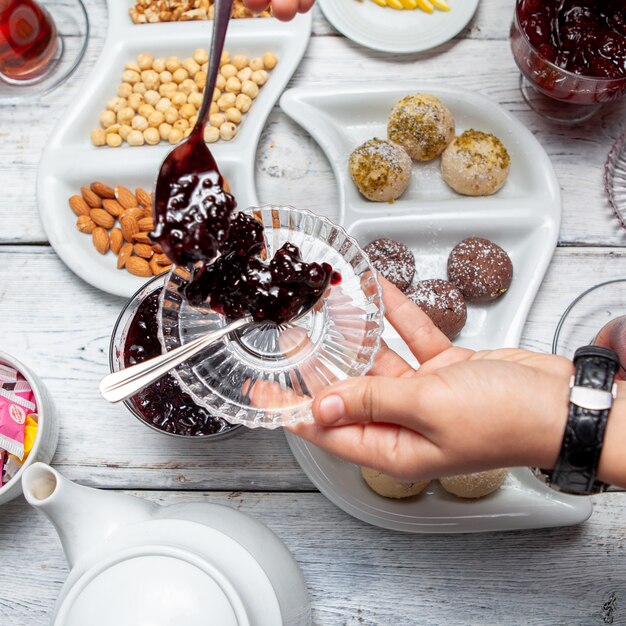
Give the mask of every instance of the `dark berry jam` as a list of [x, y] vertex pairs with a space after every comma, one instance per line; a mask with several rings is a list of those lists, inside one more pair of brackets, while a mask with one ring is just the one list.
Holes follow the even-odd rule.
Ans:
[[288, 322], [304, 310], [308, 310], [318, 301], [333, 279], [338, 281], [338, 275], [329, 264], [307, 263], [302, 260], [299, 249], [290, 243], [285, 243], [269, 262], [261, 258], [264, 248], [262, 226], [252, 217], [239, 213], [233, 222], [227, 243], [222, 248], [222, 254], [213, 264], [202, 266], [184, 292], [190, 304], [199, 305], [208, 300], [210, 307], [231, 319], [236, 319], [250, 315], [257, 321]]
[[626, 5], [623, 0], [523, 0], [518, 3], [518, 16], [521, 27], [531, 43], [542, 57], [563, 69], [579, 75], [611, 79], [626, 77]]
[[[221, 418], [211, 415], [207, 410], [196, 405], [191, 397], [184, 392], [171, 374], [167, 374], [159, 380], [135, 395], [129, 401], [146, 422], [165, 432], [188, 436], [201, 436], [212, 435], [229, 430], [234, 427]], [[130, 323], [123, 351], [123, 359], [125, 368], [162, 354], [161, 345], [158, 338], [158, 324], [157, 320], [160, 289], [149, 295], [141, 302]]]

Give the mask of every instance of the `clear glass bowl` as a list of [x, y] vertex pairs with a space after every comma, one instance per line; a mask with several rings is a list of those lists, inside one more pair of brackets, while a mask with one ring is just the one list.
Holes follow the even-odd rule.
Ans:
[[[622, 364], [621, 377], [626, 373], [626, 343], [607, 343], [603, 341], [597, 341], [600, 331], [604, 329], [609, 322], [626, 315], [626, 279], [616, 279], [593, 286], [574, 299], [564, 312], [557, 326], [553, 341], [552, 352], [570, 359], [574, 356], [575, 351], [581, 346], [598, 343], [614, 350], [618, 355]], [[621, 334], [626, 337], [626, 332]], [[620, 335], [616, 333], [614, 337]]]
[[609, 202], [615, 214], [622, 226], [626, 228], [626, 133], [624, 133], [614, 143], [608, 155], [605, 166], [604, 179], [605, 188]]
[[620, 99], [626, 94], [626, 78], [608, 78], [579, 75], [564, 69], [546, 59], [530, 41], [520, 23], [519, 16], [520, 5], [523, 0], [517, 0], [510, 35], [510, 42], [515, 62], [521, 72], [520, 87], [527, 104], [540, 115], [548, 119], [564, 123], [577, 123], [590, 118], [598, 111], [602, 104]]
[[[382, 292], [374, 270], [367, 256], [353, 239], [340, 227], [308, 211], [285, 207], [268, 206], [246, 210], [263, 224], [269, 257], [287, 241], [299, 246], [304, 260], [330, 263], [342, 276], [341, 283], [331, 288], [313, 310], [293, 323], [279, 326], [269, 323], [251, 325], [221, 341], [176, 369], [173, 375], [197, 403], [230, 422], [253, 427], [274, 428], [310, 419], [312, 399], [319, 391], [338, 381], [365, 374], [370, 368], [380, 345], [383, 322]], [[179, 269], [170, 273], [167, 288], [162, 292], [161, 313], [162, 344], [167, 351], [189, 342], [201, 334], [223, 327], [228, 321], [208, 307], [192, 307], [183, 299], [179, 291], [190, 276]]]
[[[116, 322], [111, 338], [109, 356], [110, 369], [113, 373], [124, 368], [124, 350], [131, 323], [141, 303], [152, 293], [163, 288], [166, 283], [167, 275], [162, 274], [151, 279], [139, 290], [135, 293], [122, 310]], [[222, 431], [212, 434], [192, 436], [168, 432], [150, 423], [142, 414], [131, 397], [123, 402], [126, 408], [145, 425], [162, 434], [190, 441], [202, 441], [224, 439], [244, 430], [240, 425], [225, 425]]]

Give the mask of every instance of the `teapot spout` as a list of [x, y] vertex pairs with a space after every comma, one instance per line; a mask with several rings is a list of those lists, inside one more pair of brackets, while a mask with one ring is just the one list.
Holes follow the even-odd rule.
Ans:
[[26, 469], [23, 475], [22, 482], [24, 496], [30, 505], [42, 511], [51, 521], [58, 533], [69, 565], [73, 567], [77, 560], [96, 547], [118, 528], [148, 519], [154, 515], [159, 506], [131, 496], [99, 490], [78, 485], [70, 481], [48, 465], [37, 462]]

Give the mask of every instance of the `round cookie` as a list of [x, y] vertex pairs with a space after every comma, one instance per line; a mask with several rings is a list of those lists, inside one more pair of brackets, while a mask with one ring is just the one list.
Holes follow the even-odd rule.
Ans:
[[415, 288], [407, 293], [407, 297], [420, 307], [430, 318], [433, 322], [448, 338], [452, 339], [458, 335], [464, 326], [467, 318], [467, 308], [462, 293], [450, 282], [440, 279], [429, 279], [418, 283]]
[[445, 490], [461, 498], [472, 499], [484, 497], [500, 488], [504, 481], [507, 475], [507, 469], [498, 469], [481, 472], [454, 476], [439, 479], [440, 483]]
[[357, 147], [351, 154], [349, 158], [349, 172], [357, 188], [362, 195], [371, 201], [390, 202], [400, 197], [404, 192], [410, 183], [412, 171], [412, 163], [410, 157], [402, 147], [388, 141], [374, 138]]
[[484, 196], [496, 193], [503, 185], [508, 177], [510, 166], [510, 156], [502, 143], [495, 135], [473, 130], [468, 130], [454, 139], [443, 153], [441, 163], [441, 171], [443, 179], [457, 193], [470, 196]]
[[419, 494], [426, 488], [430, 481], [423, 481], [412, 483], [405, 483], [379, 471], [361, 466], [361, 475], [371, 489], [380, 495], [387, 498], [400, 499], [411, 497]]
[[410, 96], [406, 96], [396, 103], [391, 112], [388, 122], [387, 131], [389, 140], [401, 145], [407, 152], [411, 158], [417, 161], [429, 161], [439, 156], [453, 139], [455, 131], [455, 122], [449, 109], [437, 98], [428, 94], [417, 94]]
[[462, 241], [454, 247], [448, 259], [448, 280], [460, 290], [468, 302], [487, 302], [497, 299], [507, 291], [512, 281], [513, 273], [513, 267], [509, 256], [500, 246], [486, 239], [477, 237], [470, 237]]
[[385, 238], [381, 238], [371, 242], [363, 248], [376, 270], [399, 289], [405, 291], [409, 288], [413, 280], [415, 274], [416, 268], [414, 255], [405, 244], [392, 239]]

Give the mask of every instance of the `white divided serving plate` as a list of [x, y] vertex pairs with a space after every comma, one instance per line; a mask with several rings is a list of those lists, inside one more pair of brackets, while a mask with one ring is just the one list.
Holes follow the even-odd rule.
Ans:
[[[362, 246], [375, 238], [390, 237], [402, 241], [413, 250], [417, 263], [417, 280], [445, 278], [448, 253], [456, 243], [468, 236], [482, 236], [497, 242], [511, 255], [515, 277], [507, 295], [491, 304], [468, 305], [468, 322], [455, 343], [472, 348], [517, 347], [529, 310], [552, 257], [557, 241], [561, 215], [560, 188], [548, 156], [530, 131], [498, 104], [476, 93], [435, 84], [409, 83], [377, 83], [291, 89], [281, 99], [281, 108], [313, 136], [326, 153], [338, 180], [341, 222]], [[502, 190], [493, 196], [473, 198], [458, 195], [444, 184], [439, 171], [440, 161], [413, 165], [413, 179], [407, 192], [393, 204], [371, 202], [360, 196], [348, 173], [348, 159], [352, 149], [374, 136], [386, 139], [386, 121], [395, 102], [407, 94], [425, 92], [438, 96], [451, 110], [459, 133], [470, 128], [494, 133], [503, 141], [511, 156], [511, 174]], [[572, 524], [584, 521], [591, 513], [590, 502], [553, 493], [539, 483], [528, 470], [514, 470], [501, 491], [477, 502], [465, 502], [447, 495], [438, 487], [429, 489], [429, 494], [404, 502], [393, 502], [370, 491], [362, 480], [357, 467], [340, 460], [289, 434], [291, 449], [310, 479], [330, 500], [359, 519], [385, 527], [414, 532], [458, 532], [522, 528]], [[384, 339], [414, 365], [416, 361], [392, 328], [385, 328]]]
[[455, 37], [471, 20], [477, 8], [479, 0], [447, 0], [452, 10], [448, 12], [436, 10], [430, 15], [418, 9], [401, 11], [379, 6], [371, 0], [318, 0], [323, 13], [332, 25], [344, 35], [360, 45], [379, 51], [402, 54], [415, 53], [436, 47]]
[[[212, 21], [199, 21], [135, 25], [127, 14], [133, 0], [108, 0], [109, 18], [108, 33], [101, 56], [82, 88], [82, 94], [70, 108], [53, 133], [41, 158], [37, 189], [40, 216], [50, 243], [67, 266], [83, 279], [98, 288], [119, 296], [130, 297], [146, 280], [116, 269], [116, 258], [111, 252], [101, 256], [92, 245], [91, 237], [78, 231], [75, 226], [76, 217], [68, 206], [68, 197], [79, 192], [80, 187], [97, 180], [113, 185], [121, 184], [133, 189], [139, 186], [152, 191], [161, 162], [172, 148], [166, 141], [154, 146], [108, 148], [92, 146], [90, 132], [99, 125], [98, 119], [108, 100], [116, 95], [125, 63], [135, 59], [138, 54], [149, 53], [155, 56], [190, 56], [196, 48], [210, 48]], [[311, 34], [311, 13], [297, 17], [289, 24], [270, 18], [232, 20], [227, 36], [225, 50], [257, 57], [269, 49], [280, 58], [249, 111], [244, 117], [235, 138], [229, 142], [220, 141], [209, 145], [241, 208], [258, 205], [255, 183], [255, 158], [259, 138], [269, 114], [303, 57]]]

